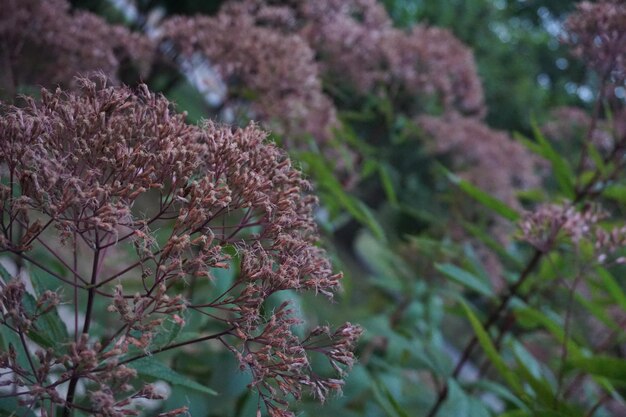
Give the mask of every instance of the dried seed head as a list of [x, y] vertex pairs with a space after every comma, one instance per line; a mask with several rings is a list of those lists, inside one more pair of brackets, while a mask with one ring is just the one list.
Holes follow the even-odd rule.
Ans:
[[[317, 246], [318, 235], [312, 213], [316, 200], [310, 193], [310, 184], [295, 170], [284, 152], [266, 140], [266, 134], [253, 124], [241, 130], [208, 122], [199, 127], [186, 124], [182, 116], [174, 113], [167, 99], [150, 93], [144, 85], [135, 91], [125, 87], [107, 87], [102, 79], [95, 82], [85, 78], [77, 80], [78, 92], [43, 91], [41, 101], [30, 100], [25, 108], [8, 108], [0, 123], [0, 136], [6, 139], [0, 150], [0, 173], [18, 184], [22, 195], [6, 200], [12, 221], [20, 221], [30, 233], [27, 246], [5, 242], [13, 252], [59, 248], [71, 254], [81, 244], [82, 256], [93, 262], [91, 284], [83, 287], [77, 270], [75, 288], [90, 292], [95, 297], [107, 296], [107, 312], [116, 314], [93, 314], [93, 319], [111, 320], [119, 329], [106, 349], [87, 332], [69, 346], [69, 353], [62, 361], [65, 376], [78, 372], [103, 386], [89, 397], [107, 415], [129, 412], [131, 394], [117, 402], [110, 394], [128, 392], [137, 372], [120, 364], [120, 357], [135, 347], [147, 353], [156, 349], [155, 341], [165, 326], [185, 326], [185, 315], [206, 313], [227, 331], [222, 339], [254, 376], [252, 386], [259, 391], [270, 408], [283, 404], [287, 395], [299, 398], [303, 388], [309, 388], [321, 398], [331, 389], [338, 387], [337, 376], [312, 382], [312, 373], [303, 341], [293, 334], [292, 327], [301, 322], [286, 305], [272, 312], [261, 309], [268, 297], [281, 290], [313, 290], [331, 297], [339, 285], [340, 274], [334, 273], [324, 251]], [[239, 271], [226, 293], [195, 294], [193, 303], [180, 292], [194, 279], [215, 278], [215, 269], [232, 268]], [[352, 325], [349, 338], [343, 330], [330, 336], [332, 349], [323, 351], [338, 371], [352, 365], [354, 341], [360, 331]], [[17, 283], [4, 286], [1, 294], [6, 310], [25, 326], [29, 318], [20, 311], [23, 288]], [[60, 301], [47, 292], [39, 300], [42, 310]], [[120, 249], [114, 263], [102, 259], [116, 249]], [[42, 220], [44, 228], [29, 218]]]

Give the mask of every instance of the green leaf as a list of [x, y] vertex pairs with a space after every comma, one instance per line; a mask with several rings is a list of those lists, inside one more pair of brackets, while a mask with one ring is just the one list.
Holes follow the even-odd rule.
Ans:
[[469, 196], [481, 204], [490, 209], [502, 217], [511, 221], [517, 221], [520, 217], [519, 213], [514, 209], [510, 207], [502, 201], [496, 198], [465, 180], [452, 173], [445, 168], [441, 167], [441, 168], [452, 183], [456, 185]]
[[489, 297], [493, 296], [493, 292], [488, 282], [479, 278], [475, 275], [456, 266], [451, 264], [435, 264], [436, 269], [443, 274], [454, 281], [479, 293]]
[[[515, 309], [515, 315], [516, 317], [522, 325], [538, 325], [543, 327], [551, 333], [557, 340], [562, 345], [566, 336], [562, 323], [558, 323], [553, 320], [545, 313], [527, 306], [520, 306]], [[568, 350], [575, 355], [581, 355], [583, 350], [570, 338], [566, 340]]]
[[504, 262], [513, 267], [521, 269], [524, 266], [521, 260], [508, 252], [502, 244], [489, 235], [486, 231], [471, 223], [467, 222], [463, 222], [462, 225], [464, 229], [478, 239], [501, 258]]
[[605, 305], [594, 302], [587, 299], [582, 295], [578, 293], [574, 293], [574, 297], [579, 304], [581, 305], [596, 318], [608, 327], [617, 332], [622, 332], [626, 331], [626, 330], [617, 324], [613, 318], [609, 316]]
[[370, 209], [361, 201], [346, 193], [341, 184], [324, 161], [319, 155], [311, 153], [303, 153], [301, 156], [308, 166], [314, 175], [319, 187], [326, 192], [342, 207], [346, 210], [358, 221], [370, 229], [370, 230], [379, 240], [386, 240], [384, 230], [375, 218]]
[[[184, 326], [182, 326], [172, 318], [168, 317], [163, 323], [160, 328], [158, 332], [152, 341], [152, 348], [158, 348], [166, 346], [174, 342], [179, 337]], [[187, 314], [184, 312], [179, 314], [186, 322], [187, 318]]]
[[621, 358], [597, 355], [595, 356], [586, 358], [580, 357], [572, 357], [568, 362], [569, 365], [593, 375], [604, 377], [622, 383], [626, 383], [626, 360]]
[[478, 416], [470, 415], [470, 410], [469, 397], [454, 379], [450, 378], [447, 380], [448, 390], [448, 395], [441, 408], [441, 416], [467, 417], [480, 417]]
[[355, 217], [358, 220], [367, 227], [373, 234], [378, 239], [383, 242], [387, 240], [383, 227], [380, 224], [369, 207], [365, 203], [358, 199], [354, 199], [358, 208], [358, 212], [351, 212]]
[[40, 295], [49, 290], [52, 291], [59, 289], [59, 283], [58, 279], [47, 272], [42, 270], [38, 268], [29, 269], [29, 274], [31, 282], [35, 291], [35, 294]]
[[[48, 338], [52, 339], [52, 344], [45, 347], [52, 347], [59, 348], [70, 339], [69, 337], [66, 325], [61, 319], [56, 307], [39, 317], [36, 323], [39, 332], [44, 334]], [[30, 277], [37, 294], [40, 295], [49, 288], [49, 284], [46, 284], [45, 278], [43, 276], [45, 273], [37, 269], [29, 271]]]
[[153, 357], [145, 357], [129, 363], [128, 366], [137, 370], [137, 373], [142, 376], [165, 381], [174, 385], [187, 388], [210, 395], [217, 395], [218, 393], [214, 390], [184, 376], [171, 369]]
[[516, 372], [518, 373], [518, 377], [529, 385], [534, 393], [534, 398], [544, 405], [550, 405], [554, 403], [554, 393], [552, 388], [545, 379], [535, 375], [531, 370], [527, 361], [528, 360], [534, 361], [534, 359], [531, 355], [524, 351], [520, 351], [522, 344], [517, 344], [514, 352], [518, 366]]
[[10, 281], [13, 277], [12, 276], [6, 269], [2, 264], [0, 261], [0, 277], [6, 282]]
[[597, 147], [590, 141], [586, 141], [585, 143], [587, 147], [588, 154], [593, 161], [597, 169], [604, 177], [608, 172], [608, 168], [604, 160]]
[[[569, 198], [573, 198], [575, 194], [574, 183], [575, 175], [567, 160], [560, 156], [545, 137], [534, 119], [530, 121], [536, 142], [535, 146], [531, 146], [529, 140], [522, 140], [529, 149], [545, 158], [551, 163], [555, 178], [558, 185], [562, 192]], [[517, 139], [523, 138], [520, 134]]]
[[0, 398], [0, 417], [36, 417], [36, 414], [30, 408], [25, 406], [20, 406], [17, 397], [10, 397], [8, 398]]
[[528, 406], [518, 397], [509, 390], [503, 385], [499, 383], [488, 380], [483, 378], [477, 381], [474, 385], [479, 388], [492, 393], [496, 395], [504, 400], [509, 402], [516, 406], [521, 410], [518, 411], [528, 410]]
[[473, 417], [490, 417], [492, 414], [487, 407], [487, 405], [481, 398], [472, 396], [468, 396], [468, 401], [469, 405], [468, 410], [468, 416]]
[[618, 283], [610, 272], [604, 268], [598, 267], [596, 270], [602, 280], [607, 291], [618, 304], [626, 311], [626, 295]]
[[488, 358], [506, 381], [509, 386], [514, 389], [518, 395], [526, 397], [526, 395], [520, 382], [518, 379], [501, 357], [491, 339], [479, 320], [468, 305], [464, 302], [460, 302], [463, 308], [477, 337], [478, 341]]
[[380, 406], [385, 410], [386, 414], [392, 417], [409, 417], [409, 415], [400, 405], [388, 389], [380, 379], [373, 375], [372, 376], [373, 382], [371, 386], [375, 397]]
[[19, 337], [15, 332], [5, 325], [0, 325], [0, 344], [2, 352], [8, 352], [11, 344], [17, 356], [17, 362], [19, 366], [26, 370], [30, 370], [30, 364], [27, 357], [22, 343]]
[[[55, 347], [57, 343], [54, 338], [44, 319], [46, 315], [41, 315], [33, 322], [33, 326], [28, 330], [28, 338], [43, 347], [50, 348]], [[37, 314], [36, 299], [29, 293], [25, 292], [22, 299], [22, 304], [26, 312], [31, 316]]]
[[626, 204], [626, 185], [620, 184], [613, 184], [606, 187], [603, 191], [603, 196], [609, 199], [614, 200], [622, 204]]
[[391, 176], [389, 167], [385, 164], [380, 163], [382, 164], [378, 164], [380, 179], [388, 200], [391, 204], [396, 205], [398, 204], [398, 199], [396, 194]]
[[528, 411], [527, 411], [519, 409], [517, 410], [511, 410], [499, 415], [499, 417], [532, 417], [532, 414]]

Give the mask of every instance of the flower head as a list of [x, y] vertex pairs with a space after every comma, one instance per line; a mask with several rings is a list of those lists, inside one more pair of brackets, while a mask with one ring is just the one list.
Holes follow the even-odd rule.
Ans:
[[[331, 296], [338, 287], [341, 274], [334, 273], [324, 251], [316, 245], [317, 233], [312, 213], [316, 200], [310, 193], [310, 185], [292, 165], [284, 152], [266, 140], [266, 134], [254, 125], [237, 129], [208, 122], [201, 126], [187, 125], [183, 115], [176, 114], [167, 100], [148, 91], [145, 85], [134, 91], [126, 87], [98, 87], [106, 82], [79, 79], [77, 92], [43, 90], [41, 101], [29, 100], [25, 108], [8, 108], [0, 123], [0, 136], [5, 141], [0, 149], [0, 171], [3, 180], [1, 208], [6, 215], [0, 249], [29, 261], [32, 250], [45, 250], [67, 267], [78, 257], [87, 265], [76, 265], [70, 280], [58, 274], [59, 283], [92, 297], [108, 299], [107, 316], [93, 313], [94, 303], [88, 303], [83, 326], [73, 330], [84, 335], [72, 342], [70, 356], [59, 360], [71, 381], [87, 376], [102, 387], [91, 394], [91, 404], [105, 406], [110, 410], [125, 409], [130, 402], [120, 396], [136, 375], [118, 363], [131, 361], [130, 353], [139, 350], [147, 353], [164, 348], [156, 339], [167, 324], [185, 326], [185, 316], [196, 314], [214, 318], [217, 333], [198, 340], [220, 339], [254, 375], [252, 385], [270, 409], [284, 403], [285, 394], [298, 398], [303, 388], [320, 395], [319, 386], [339, 387], [338, 379], [315, 377], [307, 358], [308, 345], [291, 331], [300, 321], [286, 305], [273, 312], [264, 310], [265, 301], [274, 293], [286, 290], [310, 290]], [[349, 368], [358, 328], [351, 325], [349, 339], [342, 333], [327, 339], [335, 348], [325, 353], [330, 361]], [[90, 339], [90, 322], [97, 319], [109, 320], [106, 326], [116, 330], [105, 340]], [[218, 292], [216, 269], [231, 269], [238, 271], [226, 292]], [[11, 284], [0, 299], [6, 309], [19, 303], [20, 286]], [[191, 282], [200, 282], [206, 293], [188, 298], [183, 291]], [[25, 232], [18, 240], [8, 230], [18, 226]], [[16, 321], [32, 319], [16, 310]], [[32, 389], [33, 401], [44, 398]], [[112, 391], [106, 388], [115, 385], [121, 389]], [[21, 383], [28, 385], [28, 376]]]

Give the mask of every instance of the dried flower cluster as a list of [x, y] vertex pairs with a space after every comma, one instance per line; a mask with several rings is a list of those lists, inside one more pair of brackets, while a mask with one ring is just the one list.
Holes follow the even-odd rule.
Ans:
[[591, 116], [583, 109], [575, 107], [559, 107], [551, 110], [548, 120], [541, 126], [542, 133], [547, 137], [555, 141], [570, 141], [584, 137], [591, 125]]
[[164, 22], [161, 28], [163, 39], [171, 41], [179, 52], [189, 57], [198, 51], [217, 67], [230, 88], [233, 98], [241, 100], [247, 97], [252, 99], [250, 117], [268, 121], [275, 130], [288, 136], [301, 136], [308, 133], [322, 140], [328, 140], [337, 122], [334, 106], [322, 92], [313, 53], [305, 42], [297, 36], [286, 36], [266, 28], [257, 26], [249, 16], [221, 13], [215, 17], [198, 16], [193, 18], [175, 17]]
[[[554, 204], [540, 206], [532, 212], [527, 213], [520, 223], [521, 239], [529, 243], [537, 249], [543, 252], [547, 252], [554, 248], [565, 240], [576, 246], [580, 246], [581, 242], [585, 241], [593, 244], [595, 260], [600, 263], [606, 263], [609, 256], [622, 250], [626, 247], [626, 226], [603, 226], [602, 221], [608, 219], [609, 214], [598, 205], [589, 205], [580, 210], [569, 204], [558, 205]], [[613, 261], [620, 263], [625, 263], [626, 259], [620, 256]]]
[[566, 41], [570, 44], [575, 55], [582, 58], [604, 78], [605, 77], [616, 84], [623, 83], [626, 78], [626, 4], [620, 0], [604, 0], [593, 3], [586, 0], [576, 5], [577, 10], [567, 19], [566, 26], [569, 35]]
[[[96, 415], [117, 416], [137, 413], [131, 406], [133, 399], [156, 397], [149, 387], [137, 387], [132, 361], [158, 349], [168, 349], [156, 343], [166, 323], [184, 326], [186, 315], [201, 314], [214, 318], [213, 331], [193, 341], [219, 340], [239, 358], [242, 368], [252, 371], [252, 385], [272, 415], [291, 415], [284, 410], [287, 396], [299, 398], [306, 389], [321, 399], [342, 386], [341, 374], [354, 363], [352, 349], [361, 329], [348, 323], [335, 331], [316, 329], [302, 341], [292, 333], [292, 327], [300, 322], [286, 304], [274, 311], [264, 311], [265, 299], [280, 290], [311, 290], [331, 297], [342, 275], [333, 273], [324, 252], [315, 245], [317, 237], [312, 211], [316, 199], [309, 194], [309, 186], [282, 151], [265, 141], [266, 134], [253, 125], [241, 130], [208, 123], [201, 127], [187, 125], [164, 98], [151, 94], [144, 85], [137, 92], [124, 87], [97, 87], [97, 83], [80, 78], [77, 93], [43, 91], [41, 102], [30, 100], [24, 109], [9, 108], [0, 120], [0, 150], [2, 229], [0, 251], [10, 254], [33, 270], [43, 269], [57, 278], [64, 291], [39, 300], [36, 314], [21, 307], [26, 305], [21, 277], [1, 285], [2, 323], [23, 338], [48, 306], [61, 301], [78, 307], [76, 300], [84, 300], [85, 308], [81, 328], [76, 317], [71, 339], [58, 342], [69, 349], [37, 350], [39, 360], [26, 369], [18, 363], [11, 350], [0, 355], [0, 365], [14, 370], [13, 384], [21, 389], [20, 400], [35, 406], [45, 399], [66, 407], [81, 407]], [[238, 272], [228, 291], [208, 293], [201, 303], [182, 296], [184, 287], [200, 279], [209, 285], [217, 280], [214, 269], [235, 268]], [[104, 340], [94, 340], [91, 325], [107, 315], [96, 311], [96, 299], [107, 299], [111, 333]], [[307, 355], [312, 351], [325, 355], [339, 374], [331, 378], [320, 377], [312, 369]], [[33, 254], [43, 250], [65, 267], [65, 273], [54, 272], [38, 262]], [[86, 405], [73, 399], [77, 383], [86, 383], [91, 403]], [[61, 383], [70, 381], [67, 398], [62, 398], [57, 389]]]
[[189, 59], [200, 53], [212, 67], [216, 68], [228, 87], [228, 96], [223, 106], [239, 114], [246, 120], [259, 120], [266, 126], [283, 137], [287, 148], [310, 149], [306, 139], [312, 136], [321, 150], [332, 160], [336, 161], [337, 172], [349, 183], [355, 160], [354, 154], [346, 148], [330, 144], [335, 129], [339, 127], [335, 108], [331, 100], [323, 93], [313, 52], [305, 41], [297, 35], [287, 34], [257, 25], [251, 16], [227, 8], [216, 16], [176, 17], [168, 19], [160, 28], [162, 41], [172, 44], [178, 52]]
[[146, 37], [131, 32], [123, 26], [110, 25], [100, 17], [88, 12], [78, 11], [70, 11], [70, 4], [65, 0], [5, 0], [0, 9], [0, 67], [5, 79], [0, 87], [15, 89], [17, 85], [38, 85], [53, 86], [59, 84], [68, 86], [77, 74], [85, 74], [102, 71], [109, 79], [117, 80], [119, 72], [125, 66], [133, 66], [139, 73], [144, 74], [148, 71], [152, 58], [154, 48]]
[[275, 6], [260, 0], [247, 0], [243, 2], [233, 1], [227, 3], [226, 10], [232, 13], [247, 13], [253, 16], [258, 24], [281, 28], [288, 33], [297, 33], [304, 38], [315, 51], [323, 73], [340, 85], [349, 85], [362, 94], [373, 92], [387, 94], [394, 98], [419, 97], [425, 100], [434, 98], [447, 110], [453, 110], [466, 114], [484, 114], [484, 100], [482, 87], [471, 51], [445, 29], [416, 26], [409, 32], [394, 28], [390, 18], [382, 5], [374, 0], [352, 0], [348, 1], [328, 0], [312, 2], [295, 1], [288, 5]]
[[428, 135], [434, 139], [430, 146], [435, 154], [449, 154], [457, 171], [468, 180], [512, 206], [518, 206], [516, 195], [517, 190], [527, 189], [539, 185], [539, 178], [536, 174], [538, 161], [521, 145], [510, 138], [506, 133], [491, 129], [478, 119], [464, 117], [453, 113], [442, 117], [428, 116], [422, 116], [417, 119], [418, 124], [424, 131]]
[[[434, 154], [452, 154], [456, 168], [471, 181], [512, 205], [516, 205], [516, 190], [533, 187], [539, 182], [536, 172], [536, 160], [521, 146], [515, 143], [505, 134], [491, 130], [480, 120], [486, 112], [482, 87], [471, 51], [446, 30], [418, 25], [408, 32], [393, 27], [391, 20], [381, 4], [372, 0], [295, 2], [289, 7], [268, 6], [265, 2], [251, 0], [242, 3], [235, 2], [239, 11], [244, 10], [259, 21], [280, 26], [285, 30], [297, 31], [316, 51], [320, 65], [330, 78], [352, 85], [361, 93], [383, 89], [393, 97], [435, 98], [445, 112], [441, 118], [425, 116], [417, 117], [417, 124], [437, 142], [432, 146]], [[423, 114], [425, 105], [410, 109], [416, 114]], [[491, 175], [504, 169], [504, 175]]]
[[[626, 119], [622, 111], [616, 111], [611, 120], [599, 119], [598, 117], [592, 124], [592, 117], [583, 110], [575, 107], [559, 107], [551, 111], [549, 119], [544, 124], [541, 128], [542, 133], [551, 140], [558, 141], [567, 141], [576, 143], [576, 141], [590, 141], [601, 153], [605, 154], [609, 153], [626, 134]], [[593, 128], [593, 132], [589, 131]]]
[[582, 239], [589, 236], [592, 226], [598, 223], [601, 219], [606, 217], [606, 213], [601, 212], [598, 207], [590, 207], [586, 210], [581, 212], [571, 205], [542, 205], [532, 212], [526, 214], [520, 224], [522, 239], [545, 253], [554, 248], [560, 238], [565, 237], [569, 238], [574, 244], [578, 244]]

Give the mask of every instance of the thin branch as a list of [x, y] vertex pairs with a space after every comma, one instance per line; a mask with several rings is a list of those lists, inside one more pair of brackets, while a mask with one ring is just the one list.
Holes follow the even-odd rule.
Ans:
[[[145, 357], [181, 347], [205, 341], [213, 339], [220, 338], [231, 333], [236, 327], [232, 327], [228, 329], [219, 333], [214, 334], [205, 336], [190, 340], [177, 343], [153, 350], [149, 352], [146, 352], [130, 358], [119, 362], [119, 365], [123, 365]], [[96, 371], [103, 370], [101, 369], [97, 369]]]
[[[94, 300], [98, 271], [100, 255], [101, 251], [99, 247], [96, 247], [92, 267], [92, 273], [88, 295], [85, 317], [82, 332], [84, 334], [88, 334], [90, 326]], [[64, 407], [62, 417], [70, 417], [72, 409], [71, 405], [73, 402], [76, 388], [79, 378], [79, 376], [74, 369], [74, 374], [71, 379], [69, 384]], [[96, 230], [96, 245], [98, 242], [98, 235]]]

